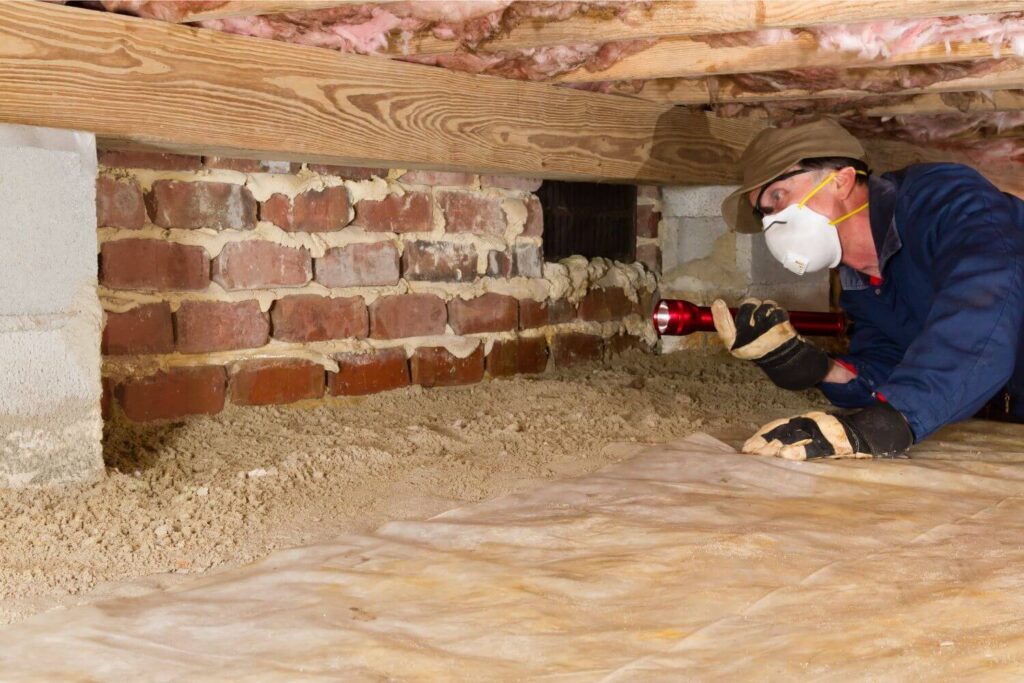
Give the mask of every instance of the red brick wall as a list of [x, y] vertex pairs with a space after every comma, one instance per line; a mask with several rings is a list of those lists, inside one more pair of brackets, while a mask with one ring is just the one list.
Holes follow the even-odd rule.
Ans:
[[[542, 214], [534, 192], [541, 181], [461, 173], [387, 170], [160, 154], [103, 152], [97, 194], [100, 253], [100, 294], [107, 316], [103, 340], [106, 400], [132, 420], [158, 420], [218, 412], [225, 404], [260, 405], [374, 393], [416, 384], [428, 387], [457, 385], [606, 357], [643, 344], [635, 335], [643, 327], [652, 294], [609, 283], [567, 298], [544, 276]], [[641, 191], [638, 258], [657, 268], [657, 190]]]

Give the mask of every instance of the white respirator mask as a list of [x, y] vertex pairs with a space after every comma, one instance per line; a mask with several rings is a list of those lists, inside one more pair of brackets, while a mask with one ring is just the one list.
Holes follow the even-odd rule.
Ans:
[[836, 171], [832, 173], [799, 202], [791, 205], [780, 211], [762, 218], [766, 244], [773, 257], [794, 274], [801, 275], [839, 266], [842, 256], [842, 250], [836, 225], [868, 207], [868, 202], [845, 215], [833, 220], [807, 207], [806, 203], [836, 176]]

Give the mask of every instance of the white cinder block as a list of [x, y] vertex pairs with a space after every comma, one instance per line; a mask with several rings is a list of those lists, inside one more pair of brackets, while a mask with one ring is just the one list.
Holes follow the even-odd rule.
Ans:
[[95, 187], [95, 149], [91, 150], [91, 159], [83, 160], [83, 153], [17, 145], [0, 135], [0, 269], [4, 283], [0, 290], [0, 315], [51, 314], [67, 311], [83, 282], [95, 280], [97, 272], [97, 241], [95, 228], [96, 214]]
[[663, 188], [663, 215], [670, 216], [704, 217], [721, 216], [721, 204], [725, 197], [739, 186], [672, 186]]
[[103, 476], [102, 439], [100, 356], [102, 313], [96, 292], [97, 278], [95, 189], [96, 170], [95, 139], [91, 134], [0, 124], [0, 290], [0, 357], [5, 362], [0, 377], [0, 487], [92, 481]]

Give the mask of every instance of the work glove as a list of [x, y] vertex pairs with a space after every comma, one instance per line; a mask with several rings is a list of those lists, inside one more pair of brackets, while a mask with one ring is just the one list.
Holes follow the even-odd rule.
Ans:
[[826, 377], [829, 367], [829, 358], [825, 352], [799, 336], [789, 320], [788, 314], [773, 301], [748, 298], [741, 303], [734, 319], [724, 301], [716, 300], [711, 307], [713, 321], [717, 332], [727, 348], [734, 357], [754, 361], [777, 387], [790, 390], [801, 390], [813, 387]]
[[887, 403], [879, 401], [871, 406], [843, 415], [813, 412], [768, 423], [746, 442], [742, 449], [744, 453], [782, 457], [791, 460], [804, 460], [818, 458], [862, 458], [899, 456], [913, 444], [913, 434], [906, 420], [900, 412]]

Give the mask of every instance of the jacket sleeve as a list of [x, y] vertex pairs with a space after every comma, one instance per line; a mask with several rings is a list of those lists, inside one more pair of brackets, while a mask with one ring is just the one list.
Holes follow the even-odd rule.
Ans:
[[922, 175], [906, 195], [908, 204], [902, 215], [920, 222], [918, 247], [930, 266], [935, 294], [922, 330], [887, 379], [875, 389], [906, 417], [918, 442], [943, 425], [970, 417], [1009, 380], [1013, 372], [1024, 310], [1024, 228], [1021, 209], [978, 174], [965, 168]]
[[857, 376], [848, 383], [821, 382], [818, 386], [827, 399], [836, 406], [842, 408], [855, 408], [866, 407], [876, 400], [872, 393], [886, 381], [902, 357], [902, 350], [872, 325], [864, 323], [858, 323], [852, 328], [848, 353], [837, 357], [836, 360], [852, 368]]

